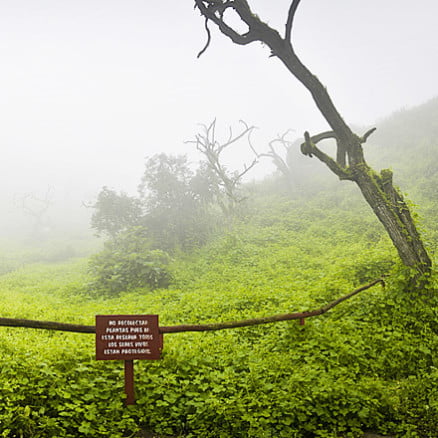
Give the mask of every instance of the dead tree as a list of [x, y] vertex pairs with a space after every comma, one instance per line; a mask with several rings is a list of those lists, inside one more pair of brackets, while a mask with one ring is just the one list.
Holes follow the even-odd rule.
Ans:
[[39, 240], [45, 237], [50, 228], [49, 222], [47, 216], [48, 211], [53, 204], [53, 190], [49, 187], [44, 195], [40, 197], [32, 193], [26, 193], [21, 198], [21, 207], [23, 211], [27, 216], [32, 218], [33, 225], [32, 226], [32, 238]]
[[[291, 37], [295, 16], [301, 0], [293, 0], [288, 11], [285, 27], [284, 36], [261, 20], [251, 9], [247, 0], [195, 0], [195, 7], [198, 8], [204, 18], [208, 37], [206, 45], [198, 56], [206, 50], [210, 42], [209, 23], [214, 23], [220, 31], [238, 45], [245, 45], [258, 41], [270, 48], [272, 56], [278, 58], [295, 78], [307, 88], [320, 112], [330, 126], [330, 131], [314, 135], [305, 132], [305, 140], [301, 147], [302, 152], [309, 157], [315, 156], [342, 180], [350, 180], [357, 184], [366, 200], [388, 233], [403, 263], [420, 274], [430, 273], [432, 263], [413, 220], [408, 206], [400, 192], [393, 184], [391, 171], [386, 169], [378, 173], [371, 168], [364, 159], [363, 145], [375, 129], [370, 130], [362, 136], [355, 134], [339, 113], [326, 89], [316, 76], [305, 66], [295, 52]], [[334, 138], [337, 144], [337, 152], [335, 160], [317, 147], [318, 142], [327, 138]], [[226, 22], [226, 15], [231, 12], [239, 17], [248, 30], [244, 33], [239, 32]]]
[[[287, 154], [293, 143], [285, 138], [289, 132], [289, 130], [281, 136], [280, 135], [275, 139], [271, 140], [269, 143], [269, 150], [263, 153], [259, 153], [251, 146], [252, 149], [258, 160], [259, 158], [265, 157], [270, 158], [277, 169], [284, 177], [287, 183], [290, 190], [294, 188], [293, 173], [287, 161]], [[284, 157], [277, 151], [276, 146], [277, 142], [285, 151], [285, 155]]]
[[244, 170], [231, 172], [227, 169], [222, 160], [221, 155], [224, 150], [246, 136], [251, 148], [250, 135], [254, 128], [241, 121], [245, 128], [239, 134], [234, 136], [231, 128], [230, 128], [228, 140], [221, 144], [216, 138], [216, 119], [209, 126], [203, 125], [203, 133], [197, 134], [194, 140], [186, 143], [194, 143], [198, 151], [205, 157], [207, 166], [217, 178], [218, 185], [217, 194], [217, 201], [222, 211], [226, 217], [230, 217], [234, 215], [241, 204], [246, 198], [241, 195], [240, 188], [243, 177], [257, 164], [258, 160], [254, 159], [250, 165], [244, 165]]

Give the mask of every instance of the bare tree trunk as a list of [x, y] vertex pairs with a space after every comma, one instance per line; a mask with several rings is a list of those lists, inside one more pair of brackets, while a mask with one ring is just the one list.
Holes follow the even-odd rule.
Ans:
[[356, 171], [355, 180], [361, 191], [364, 197], [388, 233], [401, 259], [406, 266], [416, 269], [419, 273], [423, 274], [429, 272], [431, 268], [431, 261], [425, 249], [410, 212], [409, 208], [399, 192], [394, 187], [391, 180], [386, 178], [391, 172], [387, 170], [383, 170], [380, 175], [374, 174], [370, 168], [368, 171]]
[[[293, 22], [300, 0], [293, 0], [290, 7], [285, 28], [285, 37], [281, 37], [277, 30], [273, 29], [263, 22], [251, 10], [246, 0], [195, 0], [196, 6], [205, 18], [208, 37], [207, 45], [200, 54], [208, 47], [210, 41], [209, 22], [215, 23], [223, 34], [239, 45], [245, 45], [255, 41], [263, 42], [271, 49], [272, 55], [278, 58], [286, 67], [310, 92], [316, 105], [332, 130], [312, 136], [305, 132], [305, 141], [301, 146], [302, 153], [311, 157], [315, 156], [329, 167], [339, 178], [354, 181], [359, 187], [364, 197], [388, 233], [404, 264], [416, 270], [418, 274], [430, 273], [432, 262], [425, 249], [412, 217], [408, 206], [399, 191], [392, 184], [392, 173], [388, 170], [382, 170], [380, 174], [372, 170], [365, 161], [362, 145], [372, 133], [374, 128], [361, 137], [355, 134], [345, 122], [334, 105], [326, 89], [314, 74], [303, 64], [294, 51], [291, 39]], [[226, 23], [224, 14], [230, 7], [247, 26], [248, 32], [241, 34]], [[316, 146], [317, 142], [331, 137], [337, 141], [336, 159], [331, 158]]]
[[250, 147], [254, 150], [250, 141], [250, 135], [254, 128], [253, 126], [249, 127], [246, 123], [242, 121], [244, 128], [238, 135], [234, 135], [230, 127], [229, 137], [227, 141], [221, 143], [216, 140], [216, 119], [209, 126], [203, 125], [204, 133], [196, 134], [196, 139], [186, 143], [194, 143], [199, 152], [206, 158], [205, 162], [208, 167], [218, 179], [217, 201], [225, 217], [229, 219], [234, 216], [245, 199], [239, 192], [243, 177], [259, 162], [256, 157], [249, 166], [244, 165], [244, 170], [229, 171], [222, 161], [221, 155], [224, 150], [246, 136]]
[[[283, 176], [285, 180], [289, 190], [287, 191], [292, 192], [294, 188], [294, 183], [293, 172], [287, 161], [287, 155], [289, 150], [292, 146], [292, 143], [286, 139], [287, 131], [286, 133], [273, 140], [269, 141], [269, 148], [268, 152], [262, 153], [258, 153], [252, 145], [250, 145], [255, 155], [258, 159], [262, 157], [266, 157], [270, 158], [277, 169]], [[285, 151], [284, 159], [277, 151], [275, 147], [274, 148], [275, 143], [279, 143]]]
[[[432, 263], [425, 249], [412, 217], [408, 206], [400, 193], [393, 185], [391, 171], [387, 169], [382, 170], [379, 174], [368, 166], [363, 156], [361, 143], [365, 141], [371, 131], [362, 138], [353, 135], [351, 142], [344, 148], [340, 148], [338, 143], [338, 161], [335, 161], [315, 146], [321, 137], [326, 138], [330, 133], [325, 133], [311, 137], [305, 132], [305, 142], [301, 145], [301, 149], [304, 154], [310, 156], [314, 155], [328, 166], [341, 179], [354, 181], [360, 189], [363, 196], [385, 228], [398, 252], [403, 263], [407, 266], [415, 269], [418, 273], [423, 274], [430, 272]], [[339, 161], [339, 149], [347, 151], [350, 165], [345, 167]], [[348, 152], [355, 149], [360, 152], [354, 156]], [[349, 146], [353, 143], [354, 148]]]

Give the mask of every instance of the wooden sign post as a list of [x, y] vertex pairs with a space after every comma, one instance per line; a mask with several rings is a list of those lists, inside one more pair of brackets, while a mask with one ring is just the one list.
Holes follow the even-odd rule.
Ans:
[[124, 365], [126, 405], [135, 404], [134, 383], [134, 359], [147, 360], [156, 360], [160, 359], [163, 345], [163, 337], [159, 330], [158, 319], [158, 315], [96, 315], [96, 360], [124, 360]]
[[134, 378], [134, 360], [125, 360], [124, 363], [125, 388], [126, 399], [125, 401], [126, 405], [131, 405], [135, 404]]

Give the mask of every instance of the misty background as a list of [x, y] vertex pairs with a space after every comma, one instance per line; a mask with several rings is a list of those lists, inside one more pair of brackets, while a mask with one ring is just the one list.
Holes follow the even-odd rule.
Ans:
[[[159, 153], [188, 154], [195, 163], [199, 158], [193, 145], [184, 143], [201, 130], [199, 123], [209, 124], [216, 117], [219, 137], [227, 138], [230, 125], [238, 132], [240, 119], [259, 128], [251, 138], [258, 152], [266, 151], [268, 141], [291, 128], [291, 138], [301, 136], [304, 130], [314, 133], [328, 129], [309, 94], [267, 49], [258, 43], [243, 47], [235, 45], [211, 27], [212, 39], [209, 49], [198, 59], [197, 55], [206, 42], [204, 22], [189, 0], [151, 2], [135, 0], [58, 1], [54, 0], [1, 0], [0, 5], [0, 121], [0, 159], [0, 235], [18, 233], [32, 222], [29, 210], [41, 208], [39, 200], [50, 199], [52, 227], [61, 220], [82, 225], [91, 213], [82, 204], [93, 202], [102, 185], [134, 194], [144, 169], [145, 157]], [[303, 0], [296, 17], [293, 38], [297, 53], [325, 85], [346, 121], [361, 126], [374, 124], [392, 112], [420, 104], [438, 95], [437, 35], [436, 24], [438, 5], [434, 0], [420, 0], [414, 6], [408, 1]], [[283, 33], [289, 1], [270, 2], [259, 0], [252, 2], [254, 13]], [[252, 162], [253, 154], [244, 142], [227, 157], [231, 168]], [[266, 159], [249, 174], [249, 178], [261, 178], [275, 170]]]

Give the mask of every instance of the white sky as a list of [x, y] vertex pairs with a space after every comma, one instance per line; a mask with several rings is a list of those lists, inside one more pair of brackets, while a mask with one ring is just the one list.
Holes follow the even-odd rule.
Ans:
[[[197, 133], [200, 123], [209, 124], [215, 116], [226, 136], [228, 125], [237, 128], [240, 118], [259, 128], [253, 138], [258, 151], [266, 149], [266, 140], [293, 128], [297, 137], [307, 130], [314, 132], [327, 128], [305, 89], [258, 43], [244, 47], [236, 46], [212, 28], [212, 43], [200, 60], [195, 57], [207, 41], [203, 21], [189, 0], [0, 0], [0, 192], [9, 197], [27, 192], [42, 193], [51, 185], [58, 194], [71, 194], [90, 199], [104, 184], [133, 193], [140, 179], [146, 157], [159, 152], [174, 153], [193, 152], [193, 145], [183, 144]], [[436, 24], [438, 1], [430, 0], [303, 0], [295, 20], [294, 38], [296, 51], [326, 86], [345, 119], [356, 124], [369, 124], [398, 109], [419, 104], [438, 95], [438, 32]], [[278, 0], [256, 0], [251, 3], [258, 16], [283, 32], [289, 2]], [[243, 142], [230, 156], [249, 162], [252, 158]]]

